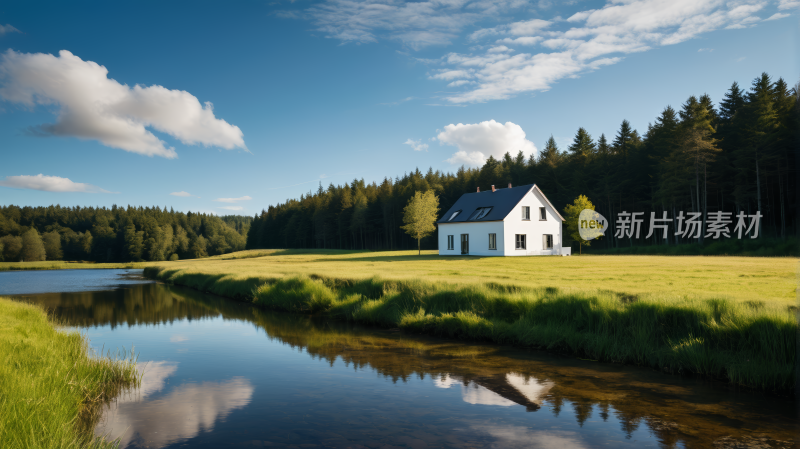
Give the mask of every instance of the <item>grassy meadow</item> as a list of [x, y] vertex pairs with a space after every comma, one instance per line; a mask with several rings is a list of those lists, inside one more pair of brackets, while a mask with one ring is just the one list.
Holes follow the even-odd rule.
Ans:
[[786, 258], [614, 256], [495, 258], [467, 257], [440, 257], [431, 252], [418, 257], [414, 252], [271, 251], [258, 250], [198, 260], [166, 263], [145, 267], [146, 276], [246, 301], [263, 307], [301, 313], [324, 314], [342, 319], [435, 335], [538, 347], [600, 361], [643, 365], [674, 373], [693, 373], [768, 391], [793, 391], [796, 356], [796, 295], [798, 259]]
[[100, 406], [107, 400], [114, 397], [122, 389], [137, 383], [139, 379], [134, 360], [102, 357], [92, 353], [85, 337], [77, 332], [60, 329], [41, 308], [0, 297], [0, 402], [0, 447], [9, 449], [48, 448], [70, 449], [75, 448], [101, 448], [114, 447], [113, 443], [93, 436], [93, 430], [99, 416]]
[[213, 281], [215, 292], [226, 296], [249, 295], [254, 287], [279, 278], [303, 275], [312, 277], [355, 280], [376, 277], [395, 280], [422, 280], [434, 283], [463, 284], [484, 284], [488, 283], [531, 288], [557, 288], [563, 291], [590, 291], [603, 290], [628, 295], [657, 294], [706, 298], [715, 297], [741, 301], [758, 301], [783, 305], [796, 303], [798, 258], [659, 256], [495, 257], [439, 257], [435, 251], [424, 251], [421, 257], [414, 251], [374, 252], [329, 250], [251, 250], [207, 258], [163, 263], [157, 265], [171, 271], [180, 270], [182, 278], [193, 274], [201, 275], [198, 280]]

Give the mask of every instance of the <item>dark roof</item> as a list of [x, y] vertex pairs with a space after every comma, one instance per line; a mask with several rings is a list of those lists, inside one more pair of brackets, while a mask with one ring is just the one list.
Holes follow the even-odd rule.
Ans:
[[[522, 199], [534, 186], [534, 184], [527, 185], [503, 189], [497, 189], [493, 193], [491, 190], [483, 192], [468, 193], [461, 196], [456, 202], [442, 217], [437, 223], [451, 223], [473, 221], [499, 221], [504, 219]], [[492, 207], [492, 210], [486, 216], [479, 220], [469, 220], [469, 218], [476, 209], [482, 207]], [[446, 220], [451, 214], [461, 209], [461, 213], [451, 221]]]

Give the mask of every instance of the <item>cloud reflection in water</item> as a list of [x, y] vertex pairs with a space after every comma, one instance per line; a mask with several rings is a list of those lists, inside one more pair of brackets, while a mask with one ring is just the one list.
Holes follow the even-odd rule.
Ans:
[[245, 407], [251, 400], [254, 388], [248, 379], [237, 377], [221, 382], [208, 382], [184, 384], [172, 389], [167, 395], [153, 400], [146, 400], [146, 397], [163, 389], [167, 378], [177, 371], [177, 364], [173, 362], [150, 362], [144, 370], [141, 387], [135, 391], [121, 396], [106, 410], [103, 419], [97, 427], [95, 434], [106, 434], [111, 439], [120, 438], [122, 449], [132, 444], [153, 448], [160, 448], [178, 441], [195, 437], [202, 431], [212, 431], [216, 421], [224, 419], [231, 411]]

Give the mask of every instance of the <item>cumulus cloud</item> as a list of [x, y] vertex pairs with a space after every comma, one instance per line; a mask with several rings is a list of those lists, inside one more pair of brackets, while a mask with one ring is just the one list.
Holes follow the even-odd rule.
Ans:
[[490, 155], [499, 160], [507, 152], [514, 156], [521, 150], [526, 157], [534, 154], [537, 150], [534, 144], [526, 138], [526, 134], [519, 125], [509, 122], [502, 124], [491, 120], [473, 124], [452, 124], [445, 126], [436, 138], [442, 145], [451, 145], [457, 147], [459, 151], [453, 154], [447, 161], [454, 165], [481, 166]]
[[150, 129], [165, 133], [188, 145], [214, 146], [229, 150], [237, 148], [247, 151], [242, 132], [239, 128], [215, 117], [212, 104], [208, 102], [201, 104], [198, 99], [186, 91], [172, 90], [156, 85], [147, 87], [139, 85], [131, 87], [110, 79], [106, 68], [92, 61], [85, 61], [66, 50], [60, 51], [58, 56], [40, 53], [32, 54], [8, 50], [0, 60], [0, 99], [32, 108], [37, 105], [50, 105], [58, 107], [57, 122], [36, 127], [35, 133], [59, 136], [69, 136], [90, 140], [97, 140], [106, 146], [144, 155], [177, 158], [175, 150], [153, 134]]
[[22, 189], [26, 189], [53, 192], [72, 192], [95, 193], [114, 193], [90, 184], [72, 182], [70, 179], [56, 176], [47, 176], [42, 174], [34, 175], [7, 176], [4, 180], [0, 180], [0, 186]]
[[422, 143], [421, 144], [421, 140], [416, 140], [416, 141], [409, 138], [404, 144], [412, 147], [414, 151], [427, 151], [428, 147], [428, 144]]
[[800, 1], [796, 0], [780, 0], [778, 5], [778, 9], [781, 10], [796, 9], [800, 8]]
[[2, 36], [8, 33], [20, 33], [20, 30], [9, 24], [5, 24], [7, 25], [0, 25], [0, 36]]
[[234, 211], [239, 211], [243, 210], [243, 207], [241, 206], [224, 206], [219, 208], [222, 209]]
[[220, 202], [229, 203], [237, 203], [237, 202], [250, 200], [253, 199], [249, 196], [241, 196], [243, 197], [233, 198], [218, 198], [212, 201]]
[[[766, 6], [762, 0], [745, 0], [740, 2], [680, 0], [642, 0], [622, 1], [610, 0], [603, 8], [578, 12], [562, 22], [537, 19], [515, 22], [475, 31], [468, 38], [477, 43], [491, 38], [492, 44], [513, 45], [540, 45], [548, 51], [525, 53], [497, 51], [496, 46], [477, 54], [450, 53], [441, 58], [444, 66], [439, 75], [430, 77], [451, 82], [458, 79], [470, 79], [471, 83], [462, 83], [462, 90], [446, 97], [452, 103], [458, 104], [510, 98], [525, 92], [546, 91], [556, 82], [565, 78], [574, 78], [622, 60], [624, 55], [645, 51], [690, 40], [702, 34], [725, 28], [731, 29], [751, 27], [761, 20], [757, 14]], [[789, 5], [800, 4], [797, 0], [782, 0], [779, 9], [789, 9]]]

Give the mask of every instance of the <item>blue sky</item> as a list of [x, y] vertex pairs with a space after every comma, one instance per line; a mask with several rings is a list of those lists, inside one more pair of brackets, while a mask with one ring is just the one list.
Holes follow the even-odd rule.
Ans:
[[642, 133], [667, 104], [677, 108], [690, 95], [708, 93], [716, 103], [734, 80], [746, 88], [763, 70], [794, 85], [798, 80], [798, 0], [568, 2], [497, 0], [393, 1], [299, 0], [292, 2], [155, 2], [134, 4], [5, 2], [0, 13], [0, 204], [109, 206], [115, 204], [174, 206], [175, 210], [251, 214], [329, 183], [340, 184], [358, 177], [371, 183], [418, 168], [452, 171], [506, 151], [534, 153], [551, 134], [564, 149], [581, 125], [595, 137], [613, 135], [624, 118]]

